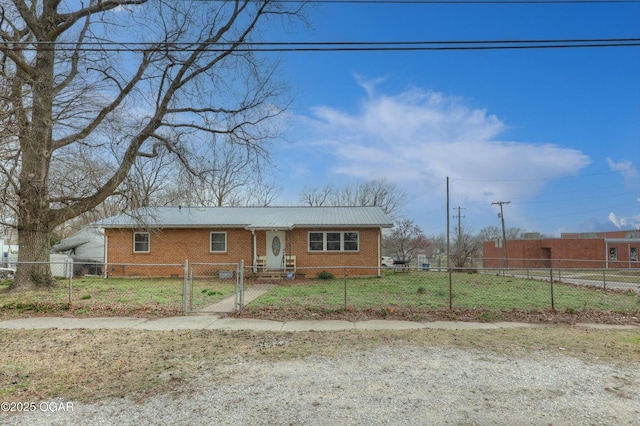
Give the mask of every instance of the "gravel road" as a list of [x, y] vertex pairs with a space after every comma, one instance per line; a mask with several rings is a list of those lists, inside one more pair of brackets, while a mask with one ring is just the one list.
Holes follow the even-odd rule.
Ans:
[[563, 355], [559, 347], [557, 354], [549, 351], [505, 356], [487, 352], [449, 348], [382, 347], [377, 349], [347, 351], [327, 357], [314, 356], [301, 359], [274, 361], [245, 360], [240, 356], [231, 363], [206, 369], [197, 380], [177, 387], [178, 391], [149, 398], [141, 402], [125, 399], [108, 399], [89, 404], [71, 401], [74, 411], [45, 412], [41, 411], [4, 417], [0, 423], [11, 425], [73, 425], [80, 424], [103, 425], [192, 425], [205, 424], [230, 425], [564, 425], [640, 425], [640, 369], [631, 367], [613, 367], [598, 359], [588, 363]]

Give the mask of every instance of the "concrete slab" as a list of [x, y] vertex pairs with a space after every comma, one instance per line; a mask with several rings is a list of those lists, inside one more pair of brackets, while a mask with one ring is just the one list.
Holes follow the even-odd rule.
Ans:
[[146, 322], [146, 319], [121, 317], [87, 318], [42, 317], [37, 317], [33, 318], [28, 318], [0, 321], [0, 328], [11, 329], [45, 329], [49, 328], [66, 329], [112, 329], [131, 328], [136, 325]]
[[[246, 305], [275, 287], [275, 284], [257, 284], [245, 287], [243, 300], [245, 306]], [[202, 308], [197, 311], [207, 313], [209, 312], [214, 313], [225, 313], [234, 312], [235, 308], [235, 295], [211, 305]]]
[[[438, 321], [423, 323], [407, 321], [383, 320], [375, 320], [355, 322], [336, 320], [330, 320], [326, 321], [318, 320], [281, 322], [268, 320], [233, 318], [220, 318], [215, 315], [202, 315], [182, 316], [150, 320], [142, 318], [114, 317], [89, 318], [45, 317], [23, 318], [0, 321], [0, 329], [126, 329], [151, 330], [208, 329], [275, 331], [315, 331], [364, 330], [396, 330], [419, 329], [463, 330], [472, 329], [493, 329], [539, 327], [546, 325], [514, 322], [483, 323], [476, 322]], [[581, 323], [574, 326], [586, 328], [614, 330], [640, 330], [640, 326], [636, 325], [590, 324]]]
[[492, 324], [499, 328], [534, 328], [541, 327], [544, 325], [540, 324], [523, 323], [519, 322], [497, 322]]
[[73, 318], [45, 317], [39, 317], [35, 318], [23, 318], [0, 321], [0, 329], [35, 329], [58, 328], [67, 328], [69, 324], [77, 323], [79, 319]]
[[224, 318], [223, 319], [219, 319], [213, 322], [205, 328], [210, 329], [237, 330], [273, 331], [280, 331], [283, 326], [282, 322], [268, 320]]
[[353, 322], [338, 320], [312, 320], [304, 321], [290, 321], [283, 324], [282, 331], [330, 331], [353, 330], [355, 327]]
[[135, 329], [148, 330], [183, 330], [204, 329], [208, 327], [213, 323], [218, 320], [218, 316], [212, 315], [200, 315], [196, 316], [186, 316], [162, 318], [148, 321], [134, 326]]
[[101, 318], [88, 318], [78, 319], [78, 323], [64, 328], [75, 328], [98, 329], [123, 329], [130, 328], [148, 321], [147, 319], [141, 318], [115, 317], [103, 317]]
[[633, 325], [626, 325], [604, 324], [597, 324], [579, 323], [574, 325], [577, 327], [597, 329], [618, 330], [636, 330], [640, 331], [640, 327]]
[[419, 329], [424, 329], [425, 327], [424, 323], [409, 321], [387, 320], [370, 320], [366, 321], [360, 321], [355, 324], [355, 328], [359, 330], [396, 330]]
[[496, 329], [501, 328], [496, 325], [492, 323], [469, 322], [449, 321], [435, 321], [433, 322], [429, 322], [424, 324], [425, 327], [431, 329], [454, 330], [482, 329]]

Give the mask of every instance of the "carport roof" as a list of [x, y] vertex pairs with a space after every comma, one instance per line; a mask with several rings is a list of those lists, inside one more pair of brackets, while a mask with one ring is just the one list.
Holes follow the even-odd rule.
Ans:
[[105, 228], [242, 228], [250, 229], [290, 229], [304, 227], [392, 227], [392, 222], [380, 207], [204, 207], [200, 208], [188, 207], [156, 207], [140, 209], [130, 213], [125, 213], [96, 222], [93, 226]]

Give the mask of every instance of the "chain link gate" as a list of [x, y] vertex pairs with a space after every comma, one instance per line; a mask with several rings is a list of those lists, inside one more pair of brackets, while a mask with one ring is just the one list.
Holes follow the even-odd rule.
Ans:
[[244, 260], [239, 263], [193, 263], [189, 266], [185, 265], [186, 276], [183, 306], [185, 313], [230, 313], [242, 310], [244, 303]]

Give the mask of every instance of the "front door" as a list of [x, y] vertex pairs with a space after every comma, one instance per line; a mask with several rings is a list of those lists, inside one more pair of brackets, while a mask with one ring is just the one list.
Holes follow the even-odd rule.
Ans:
[[266, 251], [267, 255], [266, 264], [266, 269], [283, 269], [283, 261], [285, 245], [285, 231], [268, 231], [266, 237]]

